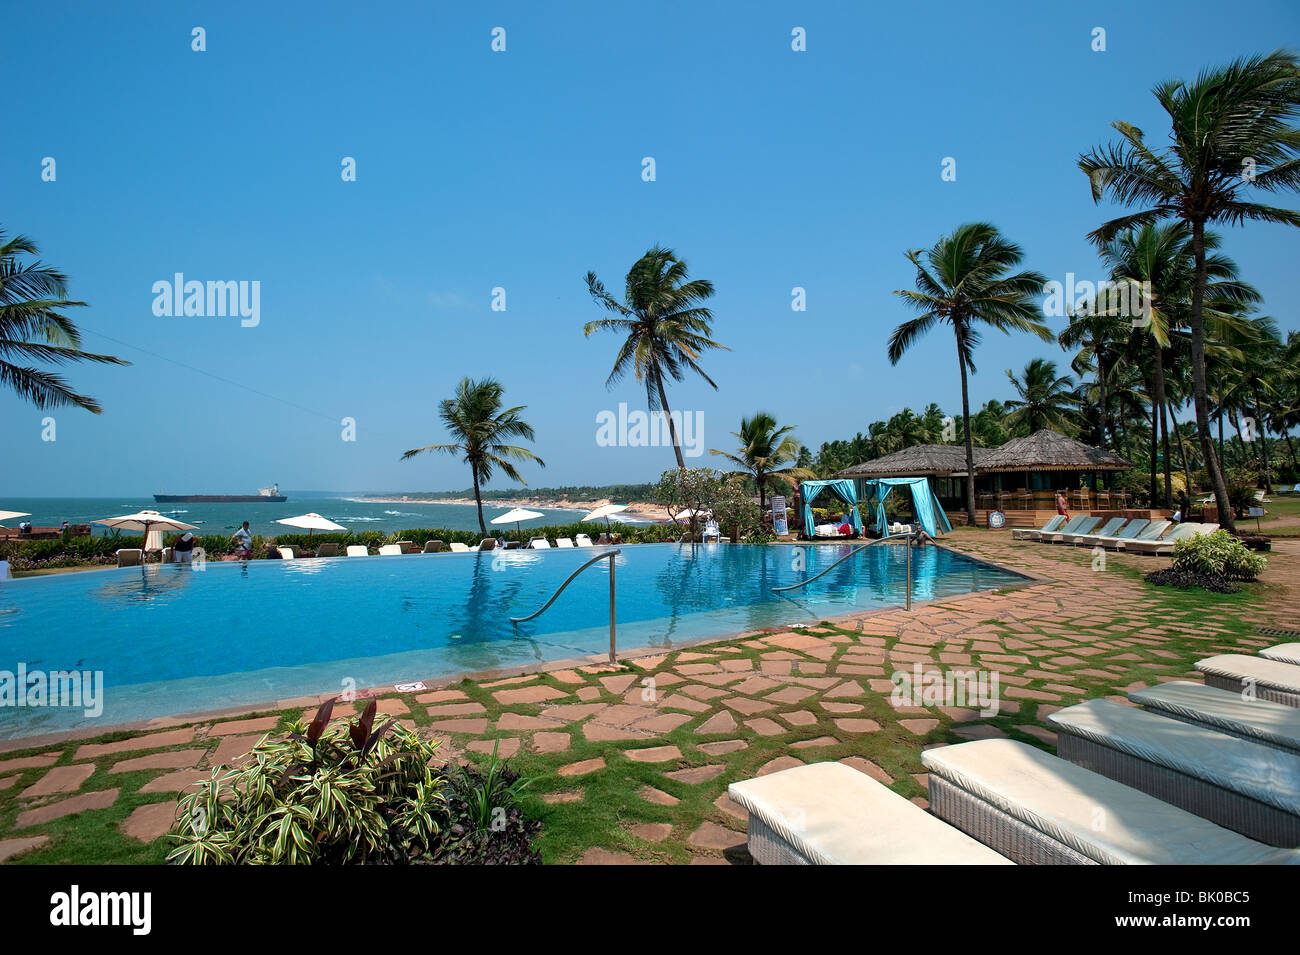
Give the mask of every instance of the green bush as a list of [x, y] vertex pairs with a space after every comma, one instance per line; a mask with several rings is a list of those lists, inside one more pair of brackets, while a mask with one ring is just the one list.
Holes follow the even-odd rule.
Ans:
[[1267, 565], [1267, 558], [1250, 550], [1240, 539], [1233, 536], [1223, 529], [1208, 535], [1201, 534], [1175, 541], [1173, 555], [1173, 569], [1220, 576], [1229, 580], [1255, 580]]
[[171, 838], [177, 843], [167, 861], [183, 864], [406, 863], [427, 853], [436, 840], [446, 807], [445, 778], [429, 764], [440, 744], [422, 738], [391, 720], [373, 730], [377, 704], [372, 700], [360, 718], [343, 727], [328, 728], [334, 701], [323, 704], [308, 727], [296, 722], [285, 739], [262, 738], [245, 767], [225, 771], [218, 769], [193, 792], [181, 799]]

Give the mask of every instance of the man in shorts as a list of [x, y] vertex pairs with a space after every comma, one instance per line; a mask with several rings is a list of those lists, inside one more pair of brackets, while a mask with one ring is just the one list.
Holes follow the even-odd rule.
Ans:
[[237, 542], [237, 550], [240, 557], [246, 559], [251, 556], [252, 542], [252, 535], [250, 530], [248, 521], [244, 521], [241, 527], [230, 537]]

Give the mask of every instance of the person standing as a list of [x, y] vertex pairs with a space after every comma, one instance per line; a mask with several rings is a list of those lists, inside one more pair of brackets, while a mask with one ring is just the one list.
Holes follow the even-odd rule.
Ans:
[[241, 557], [245, 559], [251, 557], [252, 543], [252, 535], [250, 530], [248, 521], [244, 521], [241, 527], [230, 537], [237, 542], [237, 549]]
[[1069, 516], [1068, 509], [1068, 501], [1065, 491], [1062, 490], [1057, 492], [1056, 503], [1058, 516], [1063, 516], [1068, 520]]
[[175, 562], [185, 564], [191, 563], [194, 544], [194, 535], [190, 532], [185, 532], [172, 546], [173, 558]]

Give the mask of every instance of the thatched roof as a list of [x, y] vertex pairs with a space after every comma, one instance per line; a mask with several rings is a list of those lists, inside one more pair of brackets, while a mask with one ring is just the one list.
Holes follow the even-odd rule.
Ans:
[[[873, 460], [851, 466], [837, 473], [836, 478], [863, 478], [917, 476], [949, 476], [955, 473], [962, 474], [966, 473], [965, 445], [916, 445]], [[983, 461], [993, 453], [990, 449], [973, 448], [973, 457], [977, 471], [983, 470]]]
[[983, 473], [1036, 471], [1091, 471], [1126, 470], [1132, 467], [1132, 463], [1105, 450], [1091, 446], [1044, 428], [1026, 437], [1014, 439], [988, 454], [978, 465], [977, 470]]

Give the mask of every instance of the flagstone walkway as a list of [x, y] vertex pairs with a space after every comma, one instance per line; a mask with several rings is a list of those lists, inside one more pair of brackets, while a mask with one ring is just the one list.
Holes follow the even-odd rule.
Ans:
[[[548, 862], [745, 864], [745, 812], [726, 796], [727, 783], [808, 762], [839, 759], [926, 806], [922, 749], [1001, 735], [1051, 748], [1056, 740], [1044, 719], [1058, 708], [1098, 695], [1124, 701], [1126, 692], [1166, 680], [1199, 679], [1191, 663], [1215, 652], [1249, 652], [1286, 638], [1259, 634], [1257, 627], [1293, 629], [1300, 618], [1300, 541], [1279, 541], [1262, 582], [1249, 593], [1225, 598], [1149, 587], [1139, 574], [1168, 564], [1166, 559], [1108, 554], [1102, 568], [1086, 550], [1010, 541], [1007, 535], [962, 528], [948, 540], [956, 548], [1042, 579], [1031, 586], [827, 622], [814, 628], [747, 635], [727, 642], [641, 657], [619, 667], [591, 666], [381, 697], [378, 707], [414, 729], [442, 737], [444, 759], [479, 759], [494, 748], [535, 781], [528, 801], [544, 822], [543, 853]], [[178, 793], [247, 752], [260, 737], [316, 710], [313, 700], [284, 709], [0, 754], [0, 859], [48, 863], [161, 862]], [[921, 673], [958, 668], [997, 673], [1001, 690], [998, 714], [987, 717], [968, 706], [893, 706], [891, 673], [920, 665]]]

